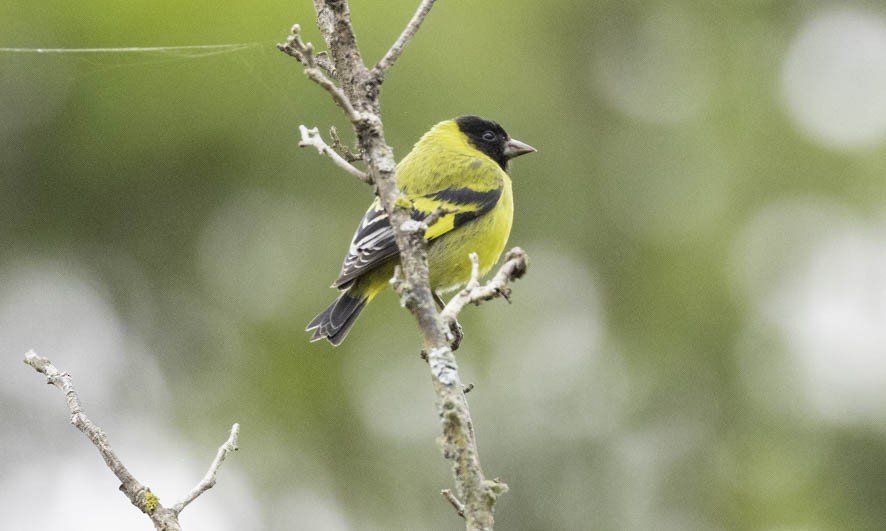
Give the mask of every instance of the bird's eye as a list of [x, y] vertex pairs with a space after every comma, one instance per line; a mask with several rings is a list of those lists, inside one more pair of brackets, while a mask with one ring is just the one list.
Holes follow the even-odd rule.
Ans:
[[490, 131], [485, 131], [487, 132], [484, 132], [481, 138], [485, 141], [490, 142], [497, 140], [497, 136], [494, 132]]

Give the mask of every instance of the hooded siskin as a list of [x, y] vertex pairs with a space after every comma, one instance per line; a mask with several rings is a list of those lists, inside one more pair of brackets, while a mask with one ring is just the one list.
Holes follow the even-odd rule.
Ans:
[[[412, 204], [412, 219], [423, 220], [441, 207], [446, 214], [439, 216], [427, 230], [430, 285], [435, 294], [459, 287], [470, 279], [471, 267], [469, 252], [478, 253], [480, 274], [485, 275], [499, 259], [510, 233], [514, 210], [511, 180], [507, 172], [509, 159], [537, 150], [527, 144], [511, 138], [498, 123], [475, 116], [464, 116], [437, 124], [421, 138], [396, 168], [397, 186]], [[388, 284], [398, 260], [399, 253], [387, 215], [376, 198], [361, 221], [353, 237], [339, 276], [332, 286], [343, 291], [338, 298], [308, 324], [306, 331], [314, 331], [310, 341], [326, 339], [335, 346], [342, 342], [361, 311]]]

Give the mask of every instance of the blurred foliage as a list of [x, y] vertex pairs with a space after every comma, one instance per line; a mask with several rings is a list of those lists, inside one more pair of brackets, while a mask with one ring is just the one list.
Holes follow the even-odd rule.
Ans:
[[[440, 2], [383, 85], [385, 132], [399, 157], [435, 122], [469, 112], [491, 118], [540, 151], [513, 164], [517, 212], [511, 243], [526, 248], [532, 259], [529, 275], [516, 285], [512, 304], [493, 303], [464, 312], [463, 377], [478, 386], [470, 395], [485, 471], [512, 486], [496, 513], [501, 529], [881, 529], [886, 527], [886, 408], [882, 391], [886, 345], [884, 209], [886, 148], [880, 129], [855, 144], [827, 141], [827, 126], [811, 131], [798, 98], [829, 79], [792, 89], [789, 75], [799, 33], [835, 9], [818, 2]], [[417, 351], [415, 326], [390, 293], [371, 306], [341, 348], [308, 343], [303, 325], [335, 295], [329, 287], [372, 191], [315, 153], [297, 149], [298, 124], [350, 131], [330, 99], [303, 76], [297, 63], [274, 49], [294, 22], [321, 48], [310, 1], [243, 4], [148, 2], [27, 3], [17, 0], [0, 5], [0, 46], [62, 48], [254, 43], [245, 50], [223, 53], [43, 54], [0, 52], [0, 327], [7, 422], [35, 434], [26, 396], [49, 394], [19, 375], [18, 359], [31, 347], [77, 375], [80, 387], [107, 387], [97, 421], [113, 437], [133, 422], [170, 428], [207, 459], [231, 422], [242, 422], [241, 451], [227, 463], [205, 504], [244, 477], [239, 497], [218, 509], [224, 514], [255, 504], [251, 529], [459, 529], [461, 523], [437, 493], [452, 481], [438, 450], [432, 390]], [[379, 59], [414, 11], [416, 1], [352, 2], [352, 12], [365, 61]], [[14, 459], [0, 464], [0, 475], [11, 474], [45, 442], [7, 432]], [[886, 35], [886, 10], [874, 3], [853, 3], [848, 19]], [[45, 421], [61, 453], [76, 437], [59, 416]], [[886, 56], [885, 38], [856, 43], [875, 58]], [[868, 114], [886, 113], [883, 94], [873, 94]], [[87, 378], [95, 365], [114, 369], [94, 380]], [[101, 463], [87, 452], [88, 469], [98, 476]], [[43, 502], [38, 510], [51, 513], [62, 505]]]

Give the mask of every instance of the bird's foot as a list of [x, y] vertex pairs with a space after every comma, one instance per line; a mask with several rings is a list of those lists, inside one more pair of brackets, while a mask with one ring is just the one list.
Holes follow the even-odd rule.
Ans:
[[450, 346], [453, 351], [456, 351], [459, 347], [464, 337], [464, 332], [462, 327], [457, 320], [451, 321], [449, 326], [450, 332]]

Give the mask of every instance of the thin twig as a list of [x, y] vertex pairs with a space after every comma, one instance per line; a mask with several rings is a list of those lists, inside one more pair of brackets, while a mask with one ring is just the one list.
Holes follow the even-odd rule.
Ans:
[[229, 437], [219, 448], [216, 455], [204, 477], [182, 501], [173, 505], [173, 511], [179, 513], [189, 504], [206, 491], [213, 487], [216, 483], [216, 475], [222, 463], [229, 453], [238, 450], [239, 423], [234, 423], [231, 429]]
[[328, 156], [336, 165], [358, 178], [362, 181], [367, 183], [371, 183], [370, 176], [352, 165], [322, 139], [318, 128], [308, 128], [303, 125], [299, 125], [299, 130], [301, 135], [301, 139], [299, 143], [300, 147], [314, 146], [320, 154]]
[[444, 489], [440, 492], [446, 500], [452, 505], [458, 515], [463, 518], [465, 517], [465, 509], [464, 505], [453, 493], [450, 489]]
[[330, 147], [342, 156], [347, 162], [353, 162], [363, 160], [363, 155], [359, 152], [359, 148], [355, 151], [344, 145], [339, 136], [336, 127], [331, 126], [329, 132], [332, 143]]
[[123, 464], [112, 449], [105, 433], [92, 422], [84, 412], [70, 374], [58, 370], [47, 358], [38, 356], [32, 349], [25, 354], [24, 361], [38, 372], [45, 375], [48, 383], [60, 389], [64, 394], [71, 416], [71, 423], [87, 436], [99, 452], [111, 470], [121, 482], [121, 491], [129, 498], [131, 502], [144, 512], [149, 512], [144, 503], [148, 490], [136, 480]]
[[377, 64], [373, 70], [373, 74], [377, 77], [383, 77], [401, 55], [406, 46], [414, 36], [429, 13], [436, 0], [423, 0], [409, 22], [395, 42], [382, 59]]
[[334, 71], [329, 67], [329, 60], [325, 58], [318, 62], [315, 57], [313, 44], [302, 41], [300, 33], [300, 24], [295, 24], [286, 42], [276, 45], [279, 50], [295, 58], [304, 66], [304, 72], [307, 77], [323, 88], [344, 111], [346, 115], [353, 124], [362, 120], [362, 116], [356, 111], [347, 95], [325, 73]]
[[337, 77], [335, 66], [329, 57], [328, 53], [325, 51], [321, 51], [314, 55], [314, 60], [317, 66], [323, 69], [327, 74], [333, 78]]
[[305, 73], [309, 78], [327, 91], [333, 99], [344, 111], [349, 120], [353, 123], [360, 121], [362, 117], [354, 108], [344, 92], [327, 77], [323, 73], [317, 66], [309, 68], [305, 68]]
[[456, 211], [442, 206], [437, 208], [422, 220], [424, 227], [425, 231], [432, 226], [443, 217]]
[[507, 285], [513, 281], [520, 278], [525, 274], [528, 264], [528, 255], [519, 247], [515, 247], [506, 253], [503, 264], [492, 280], [482, 286], [479, 284], [478, 258], [475, 253], [471, 253], [472, 271], [471, 278], [466, 287], [457, 293], [444, 308], [441, 313], [441, 318], [448, 324], [455, 322], [462, 309], [469, 304], [478, 304], [483, 301], [487, 301], [497, 297], [503, 297], [509, 300], [510, 290]]

